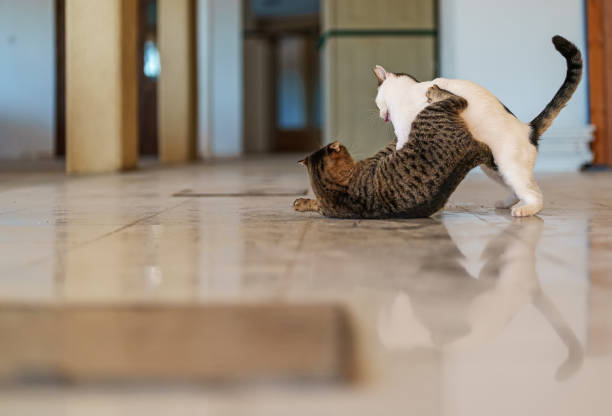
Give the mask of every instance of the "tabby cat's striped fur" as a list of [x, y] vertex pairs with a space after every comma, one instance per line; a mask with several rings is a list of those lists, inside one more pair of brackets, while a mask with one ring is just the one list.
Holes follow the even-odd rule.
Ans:
[[431, 104], [418, 114], [412, 125], [409, 142], [399, 151], [395, 151], [395, 143], [390, 144], [371, 158], [355, 163], [346, 148], [337, 141], [306, 157], [301, 163], [307, 166], [316, 200], [300, 198], [293, 203], [296, 211], [317, 211], [326, 216], [342, 218], [404, 218], [427, 217], [442, 208], [459, 183], [472, 168], [482, 164], [493, 167], [494, 163], [490, 149], [474, 139], [459, 114], [468, 106], [466, 99], [434, 86], [426, 93]]

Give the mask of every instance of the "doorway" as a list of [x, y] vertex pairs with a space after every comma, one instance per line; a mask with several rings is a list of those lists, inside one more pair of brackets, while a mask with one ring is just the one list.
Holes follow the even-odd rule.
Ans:
[[244, 138], [245, 153], [292, 152], [313, 151], [321, 144], [321, 103], [318, 40], [320, 31], [319, 0], [278, 0], [273, 2], [262, 0], [245, 0], [244, 43], [244, 103], [245, 107]]
[[139, 107], [139, 156], [158, 156], [158, 121], [157, 96], [158, 78], [161, 70], [159, 54], [157, 46], [157, 0], [139, 0], [139, 28], [138, 43], [139, 53], [138, 57]]
[[66, 57], [65, 46], [65, 0], [55, 0], [55, 48], [56, 70], [55, 112], [55, 156], [59, 158], [65, 157], [66, 153], [66, 105], [65, 100], [66, 76], [65, 71], [66, 65], [65, 61]]

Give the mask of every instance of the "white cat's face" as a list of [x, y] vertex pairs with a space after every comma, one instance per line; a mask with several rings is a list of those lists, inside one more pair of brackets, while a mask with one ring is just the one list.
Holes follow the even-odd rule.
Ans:
[[386, 122], [391, 120], [391, 102], [397, 102], [405, 88], [403, 88], [407, 82], [411, 84], [416, 83], [412, 78], [395, 74], [387, 71], [381, 66], [377, 65], [373, 70], [374, 73], [378, 81], [378, 91], [375, 100], [379, 113], [380, 118]]
[[394, 75], [391, 73], [387, 74], [386, 70], [380, 65], [376, 65], [373, 71], [378, 81], [378, 90], [377, 95], [375, 99], [376, 104], [379, 110], [379, 115], [385, 122], [389, 121], [389, 111], [385, 94], [385, 84], [389, 85], [385, 81]]
[[382, 88], [384, 84], [380, 84], [382, 85], [379, 87], [377, 95], [375, 100], [377, 107], [379, 110], [379, 114], [380, 118], [384, 120], [385, 122], [389, 121], [389, 112], [386, 99]]

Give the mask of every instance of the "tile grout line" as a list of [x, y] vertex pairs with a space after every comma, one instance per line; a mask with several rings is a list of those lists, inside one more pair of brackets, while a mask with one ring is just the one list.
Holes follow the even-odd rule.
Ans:
[[293, 272], [294, 269], [297, 262], [297, 259], [304, 245], [305, 237], [312, 224], [312, 221], [308, 221], [305, 226], [301, 234], [297, 245], [295, 250], [295, 254], [292, 259], [288, 263], [286, 268], [284, 274], [288, 279]]
[[[139, 223], [155, 217], [189, 202], [188, 200], [166, 208], [153, 214], [138, 219], [130, 223], [124, 225], [116, 229], [106, 233], [100, 236], [84, 242], [68, 247], [63, 250], [57, 250], [52, 258], [59, 258], [75, 250], [96, 242], [123, 231]], [[17, 269], [33, 266], [45, 261], [49, 258], [47, 257], [43, 258], [40, 258], [26, 263], [18, 267]]]
[[156, 217], [168, 211], [176, 208], [189, 202], [189, 200], [186, 200], [155, 213], [138, 219], [130, 223], [124, 225], [114, 230], [108, 232], [100, 236], [76, 245], [67, 249], [66, 252], [97, 242], [103, 239], [113, 235], [121, 232], [129, 228], [142, 222]]
[[88, 245], [99, 241], [105, 238], [121, 232], [142, 222], [158, 216], [172, 209], [177, 208], [185, 204], [190, 201], [182, 201], [177, 204], [150, 215], [138, 219], [122, 226], [114, 230], [108, 232], [100, 236], [68, 248], [64, 251], [69, 252]]
[[[168, 211], [176, 208], [190, 201], [181, 201], [180, 203], [166, 208], [153, 214], [140, 218], [130, 223], [124, 225], [116, 229], [91, 240], [82, 243], [68, 248], [62, 252], [56, 252], [55, 256], [59, 261], [63, 261], [63, 256], [65, 256], [72, 251], [73, 251], [102, 240], [108, 237], [112, 236], [140, 223], [156, 217]], [[65, 279], [63, 274], [54, 274], [54, 288], [64, 288]], [[65, 298], [60, 289], [57, 293], [60, 299], [64, 300]]]

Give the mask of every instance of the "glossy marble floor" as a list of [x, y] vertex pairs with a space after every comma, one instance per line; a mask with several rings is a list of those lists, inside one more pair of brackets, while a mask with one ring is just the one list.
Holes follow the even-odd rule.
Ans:
[[[540, 217], [517, 219], [490, 207], [503, 191], [480, 174], [471, 175], [458, 189], [445, 211], [430, 219], [393, 221], [332, 220], [291, 211], [290, 203], [308, 188], [306, 174], [291, 158], [276, 158], [150, 169], [119, 175], [68, 177], [58, 171], [9, 173], [0, 169], [0, 308], [33, 307], [64, 308], [145, 305], [150, 307], [223, 305], [228, 308], [250, 305], [329, 305], [347, 312], [353, 331], [349, 341], [356, 355], [354, 377], [316, 382], [253, 380], [247, 383], [122, 383], [118, 384], [0, 383], [0, 415], [132, 415], [136, 414], [211, 415], [467, 415], [610, 415], [612, 409], [612, 173], [542, 175], [538, 178], [547, 201]], [[270, 356], [284, 353], [281, 341], [269, 347]], [[232, 347], [249, 349], [243, 339]], [[0, 373], [7, 359], [0, 357]]]

